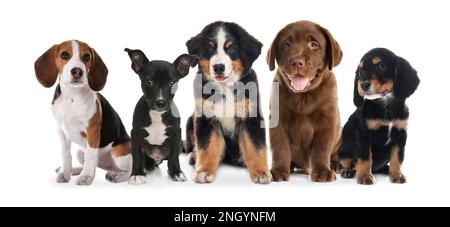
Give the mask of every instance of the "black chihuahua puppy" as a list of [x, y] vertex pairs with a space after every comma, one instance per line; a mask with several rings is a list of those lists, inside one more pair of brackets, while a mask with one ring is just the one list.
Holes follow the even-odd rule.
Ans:
[[177, 81], [189, 74], [189, 68], [197, 65], [198, 57], [192, 55], [184, 54], [180, 56], [172, 63], [164, 61], [149, 61], [145, 55], [141, 50], [131, 50], [127, 48], [125, 50], [128, 54], [132, 62], [132, 69], [138, 74], [141, 81], [141, 86], [144, 94], [138, 102], [135, 108], [133, 118], [133, 128], [131, 133], [133, 165], [132, 172], [129, 183], [135, 185], [145, 183], [145, 177], [146, 173], [150, 172], [164, 160], [168, 160], [168, 175], [175, 181], [185, 182], [186, 178], [180, 168], [179, 157], [182, 148], [181, 137], [180, 120], [177, 108], [173, 101], [174, 95], [177, 88]]
[[358, 65], [354, 82], [354, 103], [357, 109], [350, 117], [343, 129], [342, 136], [342, 143], [338, 153], [343, 167], [340, 175], [344, 178], [353, 178], [356, 174], [357, 184], [372, 185], [376, 181], [371, 173], [382, 173], [389, 174], [391, 183], [405, 183], [406, 179], [401, 170], [404, 158], [407, 135], [407, 128], [409, 116], [409, 109], [404, 101], [414, 93], [420, 82], [417, 72], [408, 61], [385, 48], [376, 48], [365, 54]]

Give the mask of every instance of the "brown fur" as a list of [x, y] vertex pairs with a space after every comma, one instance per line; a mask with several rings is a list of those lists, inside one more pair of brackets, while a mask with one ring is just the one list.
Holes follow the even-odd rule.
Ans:
[[406, 181], [405, 177], [404, 176], [401, 171], [402, 163], [399, 158], [399, 147], [396, 145], [392, 147], [390, 157], [389, 173], [390, 181], [393, 183], [405, 183]]
[[341, 159], [342, 170], [348, 171], [352, 169], [352, 159], [343, 159], [342, 161]]
[[205, 172], [209, 175], [215, 175], [222, 155], [224, 151], [225, 143], [223, 136], [218, 133], [217, 131], [213, 131], [211, 134], [208, 147], [205, 149], [198, 149], [196, 153], [197, 157], [196, 168], [197, 172]]
[[86, 130], [86, 133], [88, 144], [91, 148], [99, 148], [100, 144], [101, 135], [102, 115], [101, 105], [100, 104], [97, 100], [96, 105], [97, 109], [95, 114], [93, 116], [89, 121], [88, 126]]
[[359, 68], [363, 68], [364, 66], [364, 62], [362, 60], [358, 66]]
[[356, 165], [355, 163], [356, 176], [358, 184], [370, 185], [374, 183], [374, 177], [373, 177], [371, 169], [372, 165], [372, 161], [371, 154], [368, 161], [357, 160]]
[[[335, 173], [331, 168], [331, 162], [338, 163], [337, 150], [340, 144], [340, 137], [341, 129], [339, 112], [337, 102], [337, 88], [335, 76], [330, 70], [341, 62], [342, 52], [338, 44], [327, 30], [314, 23], [306, 21], [300, 21], [288, 25], [279, 32], [268, 52], [267, 60], [271, 70], [275, 69], [275, 60], [279, 66], [274, 81], [280, 83], [279, 98], [280, 103], [279, 108], [280, 119], [277, 126], [269, 130], [273, 159], [271, 172], [275, 181], [289, 180], [291, 160], [309, 173], [312, 181], [326, 182], [335, 180]], [[296, 72], [306, 76], [314, 76], [310, 86], [302, 92], [293, 92], [287, 75], [294, 73], [290, 63], [292, 59], [305, 60], [305, 66]], [[317, 51], [306, 48], [308, 43], [303, 40], [309, 40], [311, 36], [321, 46]], [[291, 49], [284, 48], [285, 40], [290, 40]]]
[[[35, 63], [35, 70], [38, 81], [45, 87], [49, 87], [53, 86], [57, 79], [58, 73], [61, 73], [65, 65], [73, 56], [72, 41], [66, 41], [62, 43], [53, 46], [37, 59]], [[76, 41], [79, 47], [80, 57], [88, 70], [88, 79], [91, 89], [97, 91], [101, 90], [105, 85], [108, 73], [108, 70], [101, 58], [94, 49], [89, 47], [87, 44], [80, 41]], [[62, 52], [67, 52], [71, 58], [63, 60], [60, 56]], [[88, 54], [92, 57], [89, 61], [83, 61], [83, 55]]]
[[378, 63], [382, 62], [382, 59], [379, 57], [374, 57], [372, 60], [372, 64], [375, 65], [380, 64]]
[[393, 126], [398, 129], [402, 129], [406, 130], [408, 125], [408, 119], [398, 119], [393, 121]]
[[254, 179], [268, 172], [269, 168], [268, 169], [267, 156], [266, 147], [260, 148], [261, 149], [256, 149], [250, 137], [247, 132], [243, 132], [240, 138], [240, 150], [243, 151], [243, 155], [244, 161], [250, 172], [252, 179]]
[[126, 143], [119, 144], [113, 147], [111, 151], [111, 154], [116, 157], [119, 157], [127, 155], [131, 153], [131, 143], [128, 142]]
[[199, 61], [200, 71], [204, 74], [202, 75], [206, 75], [210, 77], [210, 69], [209, 71], [210, 64], [209, 60], [204, 58], [201, 58]]
[[62, 52], [65, 51], [72, 57], [72, 50], [71, 45], [69, 40], [58, 45], [54, 45], [50, 48], [36, 60], [35, 64], [35, 68], [36, 76], [39, 82], [45, 87], [49, 87], [53, 86], [57, 79], [58, 73], [61, 73], [63, 68], [67, 61], [59, 57]]
[[371, 79], [371, 84], [372, 88], [376, 93], [380, 93], [385, 94], [389, 93], [393, 91], [393, 81], [391, 80], [384, 82], [386, 83], [382, 83], [377, 79], [373, 79], [372, 81]]
[[244, 75], [244, 67], [240, 59], [239, 59], [232, 61], [232, 63], [233, 71], [238, 75], [242, 75], [240, 76]]
[[364, 92], [361, 86], [361, 80], [359, 80], [357, 81], [358, 89], [358, 94], [362, 97], [364, 97]]
[[373, 130], [377, 130], [381, 127], [385, 126], [389, 126], [390, 122], [386, 120], [374, 119], [370, 119], [366, 120], [367, 129]]

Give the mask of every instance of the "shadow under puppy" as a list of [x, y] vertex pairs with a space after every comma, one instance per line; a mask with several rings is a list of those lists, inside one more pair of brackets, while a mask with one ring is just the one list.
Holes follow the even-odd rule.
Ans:
[[407, 127], [409, 115], [409, 110], [405, 103], [406, 98], [413, 94], [420, 82], [416, 72], [406, 60], [383, 48], [375, 48], [364, 55], [357, 69], [354, 84], [354, 103], [357, 109], [350, 117], [343, 129], [341, 146], [339, 150], [339, 156], [343, 168], [341, 174], [343, 178], [353, 178], [355, 174], [359, 184], [372, 185], [375, 181], [372, 173], [388, 173], [392, 183], [405, 183], [406, 179], [400, 170], [404, 159], [405, 146], [407, 137]]
[[144, 184], [146, 172], [150, 172], [164, 160], [168, 160], [168, 175], [175, 181], [186, 182], [186, 178], [180, 168], [179, 157], [181, 150], [181, 138], [180, 119], [177, 107], [173, 101], [178, 81], [189, 73], [189, 68], [197, 65], [198, 59], [196, 56], [185, 54], [178, 57], [173, 64], [165, 61], [149, 61], [143, 52], [139, 50], [131, 50], [127, 48], [125, 50], [131, 59], [132, 63], [132, 69], [138, 74], [141, 81], [141, 86], [144, 94], [136, 105], [133, 117], [133, 128], [131, 133], [133, 162], [132, 173], [128, 183], [133, 184]]

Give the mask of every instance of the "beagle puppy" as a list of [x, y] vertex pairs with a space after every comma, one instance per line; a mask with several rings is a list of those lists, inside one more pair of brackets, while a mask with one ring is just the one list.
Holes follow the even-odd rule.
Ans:
[[[43, 86], [48, 88], [53, 86], [58, 79], [58, 84], [55, 91], [52, 103], [52, 111], [57, 122], [57, 127], [61, 144], [63, 162], [61, 167], [57, 170], [57, 183], [69, 182], [72, 175], [80, 175], [76, 183], [78, 185], [90, 185], [95, 177], [95, 171], [97, 166], [107, 171], [106, 180], [113, 182], [122, 182], [128, 180], [131, 173], [132, 162], [130, 138], [118, 115], [108, 102], [98, 91], [104, 87], [108, 74], [108, 70], [101, 58], [94, 49], [83, 42], [75, 40], [71, 40], [53, 46], [35, 61], [35, 72], [37, 79]], [[79, 146], [78, 158], [83, 168], [72, 168], [71, 146], [72, 142]]]

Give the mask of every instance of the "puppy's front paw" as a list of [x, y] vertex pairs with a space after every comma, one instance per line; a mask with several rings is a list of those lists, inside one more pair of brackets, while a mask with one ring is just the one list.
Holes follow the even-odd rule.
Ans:
[[336, 180], [336, 173], [332, 170], [316, 170], [311, 172], [310, 178], [312, 182], [331, 182]]
[[105, 175], [105, 179], [113, 183], [120, 183], [128, 180], [130, 175], [130, 173], [128, 172], [120, 172], [110, 171]]
[[393, 183], [398, 184], [402, 184], [406, 183], [406, 178], [403, 174], [399, 173], [401, 174], [392, 175], [388, 176], [390, 177], [390, 182]]
[[196, 162], [196, 156], [195, 151], [188, 154], [188, 164], [194, 166]]
[[339, 174], [341, 172], [342, 168], [340, 163], [336, 161], [331, 161], [330, 167], [332, 171], [333, 170], [335, 173]]
[[173, 174], [170, 176], [173, 181], [180, 182], [186, 182], [187, 180], [186, 175], [185, 177], [184, 173], [180, 172], [181, 173]]
[[251, 177], [253, 182], [257, 184], [270, 184], [272, 180], [272, 176], [269, 172], [265, 172], [265, 173], [252, 174], [252, 176]]
[[278, 182], [285, 181], [289, 181], [290, 175], [291, 174], [287, 172], [283, 172], [276, 170], [272, 169], [271, 172], [272, 177], [273, 181]]
[[64, 171], [59, 171], [57, 174], [56, 182], [57, 181], [59, 183], [66, 183], [70, 182], [71, 178], [71, 174], [72, 175], [69, 171], [69, 173], [65, 173]]
[[373, 185], [375, 182], [374, 176], [373, 175], [369, 173], [370, 174], [363, 174], [359, 176], [357, 176], [357, 183], [363, 185]]
[[355, 174], [355, 170], [349, 169], [342, 169], [341, 172], [341, 177], [345, 179], [349, 179], [354, 178]]
[[214, 180], [216, 175], [205, 172], [197, 172], [194, 177], [194, 181], [197, 183], [203, 184], [206, 183], [212, 183]]
[[86, 175], [80, 175], [76, 183], [78, 185], [83, 186], [87, 185], [91, 185], [94, 179], [94, 176]]
[[131, 185], [138, 185], [145, 184], [146, 182], [145, 176], [141, 175], [134, 175], [129, 178], [128, 183]]

